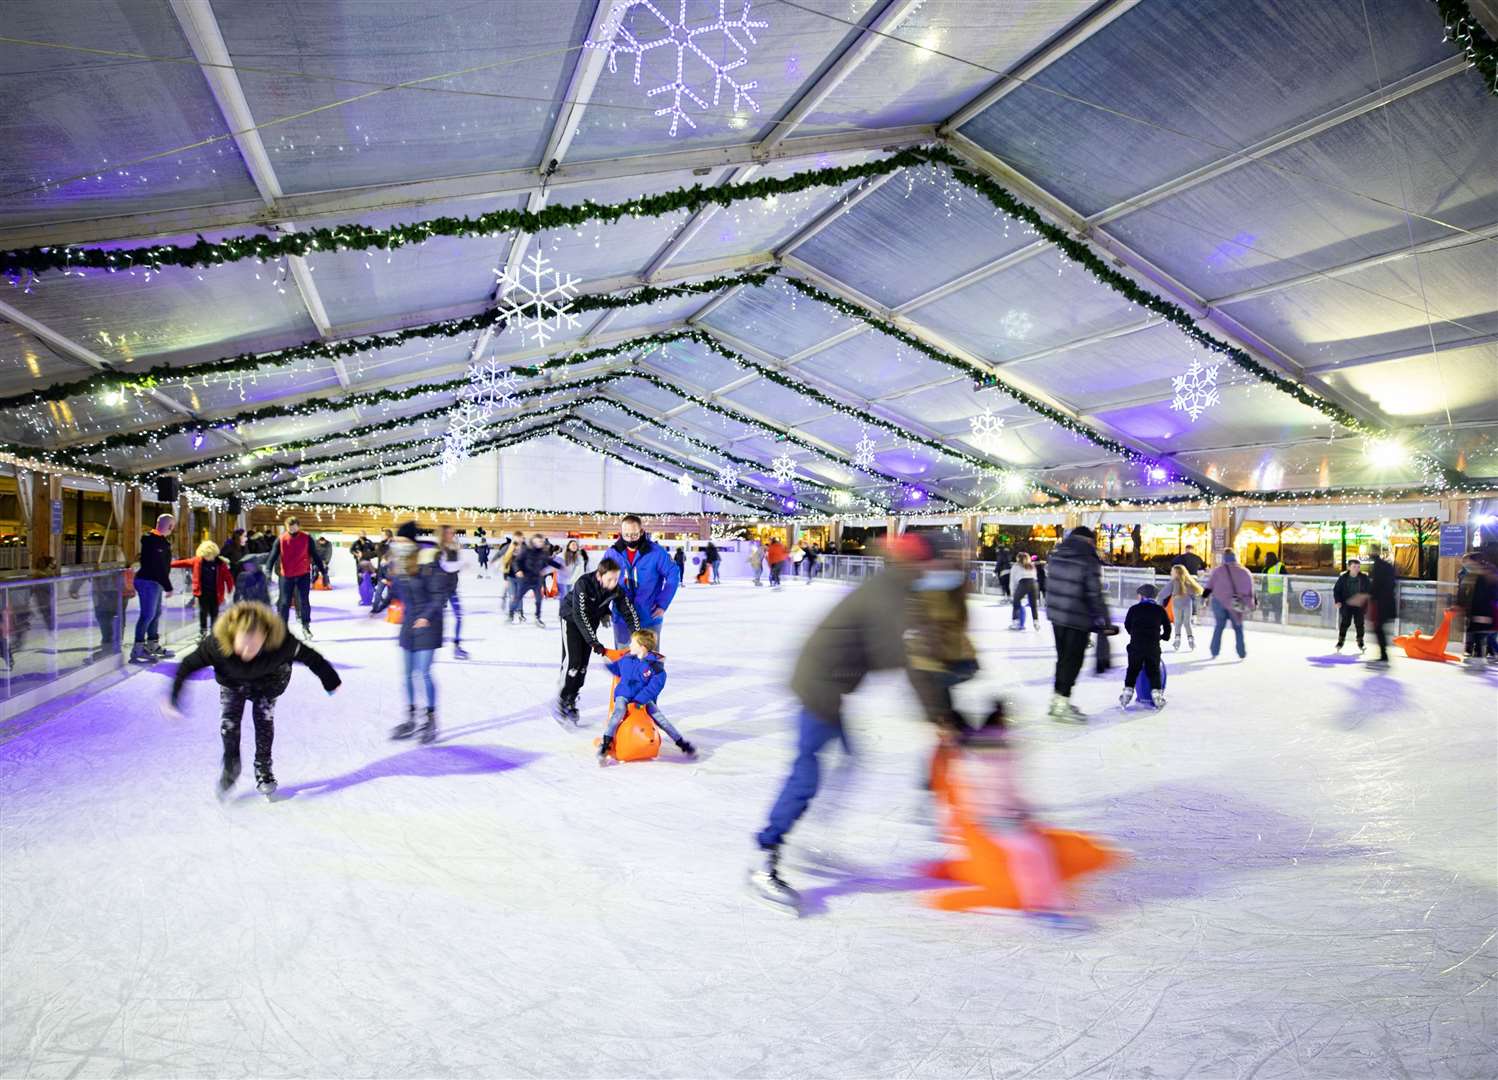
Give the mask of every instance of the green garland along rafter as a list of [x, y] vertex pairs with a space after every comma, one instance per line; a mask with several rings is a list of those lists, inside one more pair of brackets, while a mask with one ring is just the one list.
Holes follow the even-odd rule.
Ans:
[[[336, 360], [421, 339], [462, 336], [504, 324], [496, 309], [475, 316], [434, 322], [397, 331], [329, 342], [317, 339], [267, 353], [246, 353], [191, 365], [157, 365], [145, 370], [111, 370], [63, 383], [59, 383], [0, 398], [0, 408], [22, 407], [102, 392], [138, 393], [166, 385], [208, 376], [269, 371], [305, 360]], [[778, 268], [767, 269], [671, 286], [647, 286], [616, 294], [596, 294], [579, 297], [570, 305], [575, 312], [591, 312], [652, 304], [663, 300], [718, 292], [736, 285], [760, 285], [779, 272]]]
[[1498, 45], [1475, 17], [1465, 0], [1434, 0], [1446, 30], [1446, 39], [1455, 43], [1481, 75], [1489, 93], [1498, 96]]

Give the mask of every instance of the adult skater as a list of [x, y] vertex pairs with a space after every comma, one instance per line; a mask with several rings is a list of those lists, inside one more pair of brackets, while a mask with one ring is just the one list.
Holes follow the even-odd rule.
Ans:
[[489, 543], [487, 536], [480, 531], [478, 538], [478, 543], [475, 549], [478, 561], [477, 577], [482, 578], [487, 577], [490, 557], [492, 549]]
[[[842, 720], [842, 699], [857, 689], [869, 672], [909, 667], [905, 635], [912, 618], [911, 590], [931, 554], [928, 542], [916, 535], [900, 535], [890, 542], [885, 570], [868, 578], [834, 606], [805, 641], [791, 677], [790, 688], [800, 702], [796, 760], [755, 840], [764, 857], [763, 867], [750, 871], [750, 887], [764, 899], [795, 911], [800, 895], [784, 881], [779, 872], [781, 844], [816, 794], [820, 783], [819, 752], [835, 739], [848, 748]], [[924, 685], [912, 679], [919, 692]]]
[[1011, 571], [1015, 559], [1007, 545], [1001, 544], [995, 554], [995, 573], [998, 579], [1002, 597], [1010, 597], [1014, 580]]
[[1463, 556], [1458, 582], [1458, 606], [1463, 610], [1465, 625], [1465, 664], [1472, 666], [1498, 664], [1498, 653], [1493, 650], [1494, 629], [1498, 619], [1498, 570], [1487, 558], [1481, 549], [1470, 551]]
[[673, 561], [677, 567], [678, 579], [684, 587], [687, 581], [686, 564], [686, 544], [684, 543], [676, 548], [673, 557]]
[[784, 543], [776, 539], [771, 541], [766, 553], [766, 561], [769, 567], [769, 583], [771, 588], [778, 588], [789, 558], [788, 551]]
[[622, 566], [610, 555], [600, 560], [597, 570], [580, 575], [562, 599], [560, 615], [563, 635], [562, 682], [554, 712], [559, 720], [575, 725], [579, 722], [577, 697], [584, 683], [592, 654], [606, 655], [607, 650], [596, 635], [596, 628], [606, 619], [623, 619], [632, 634], [641, 627], [639, 616], [621, 584]]
[[720, 580], [720, 574], [719, 570], [721, 559], [719, 550], [713, 541], [709, 540], [703, 552], [703, 558], [711, 572], [711, 582], [716, 585]]
[[288, 687], [293, 662], [303, 663], [317, 676], [328, 694], [336, 692], [342, 680], [329, 662], [308, 645], [288, 635], [285, 624], [266, 603], [242, 602], [234, 604], [214, 621], [213, 632], [179, 663], [163, 711], [171, 719], [181, 719], [178, 703], [184, 682], [197, 671], [211, 666], [220, 689], [223, 759], [218, 791], [221, 798], [228, 794], [241, 772], [240, 739], [244, 707], [250, 703], [255, 734], [254, 768], [257, 790], [268, 796], [278, 788], [272, 769], [275, 703]]
[[552, 555], [550, 543], [539, 532], [530, 538], [511, 559], [511, 567], [516, 573], [518, 583], [515, 588], [509, 612], [509, 622], [526, 622], [522, 608], [525, 596], [529, 593], [534, 593], [535, 624], [539, 628], [546, 627], [542, 618], [543, 584], [548, 571], [560, 569], [563, 564]]
[[449, 575], [448, 603], [452, 610], [454, 622], [454, 657], [459, 660], [469, 659], [469, 653], [461, 646], [461, 635], [463, 616], [459, 591], [462, 575], [466, 572], [469, 578], [473, 579], [476, 569], [475, 556], [458, 540], [453, 526], [444, 524], [439, 528], [438, 567]]
[[1284, 565], [1277, 553], [1271, 551], [1266, 557], [1264, 573], [1265, 612], [1271, 621], [1281, 622], [1281, 614], [1284, 601], [1285, 577]]
[[556, 570], [554, 576], [558, 593], [559, 604], [563, 600], [576, 578], [589, 571], [590, 558], [577, 539], [569, 539], [560, 557], [561, 566]]
[[223, 558], [228, 561], [232, 577], [237, 580], [242, 569], [242, 565], [247, 553], [245, 542], [245, 530], [236, 527], [222, 547], [220, 553]]
[[1174, 623], [1173, 650], [1180, 650], [1183, 633], [1190, 649], [1194, 651], [1194, 613], [1199, 598], [1204, 594], [1204, 588], [1190, 572], [1186, 563], [1176, 561], [1171, 564], [1169, 582], [1167, 586], [1171, 615]]
[[801, 567], [806, 557], [805, 540], [792, 546], [789, 553], [793, 577], [799, 577], [801, 572]]
[[1048, 616], [1052, 624], [1057, 655], [1052, 698], [1048, 715], [1058, 721], [1086, 723], [1086, 714], [1072, 704], [1070, 697], [1083, 662], [1089, 638], [1093, 632], [1106, 633], [1113, 631], [1107, 606], [1102, 594], [1102, 564], [1095, 545], [1095, 533], [1087, 526], [1078, 526], [1051, 553], [1048, 562], [1049, 571]]
[[504, 607], [507, 613], [511, 611], [521, 581], [516, 566], [516, 560], [527, 545], [524, 533], [517, 529], [501, 546], [498, 552], [498, 565], [501, 577], [505, 585], [505, 594]]
[[1333, 600], [1338, 613], [1338, 633], [1335, 652], [1339, 653], [1343, 650], [1349, 625], [1355, 627], [1355, 640], [1359, 654], [1365, 650], [1365, 607], [1371, 592], [1371, 581], [1368, 575], [1362, 572], [1360, 559], [1349, 559], [1345, 570], [1336, 581], [1333, 592]]
[[620, 587], [628, 597], [638, 617], [640, 625], [631, 628], [616, 608], [613, 619], [616, 648], [626, 648], [634, 629], [650, 629], [656, 634], [658, 643], [662, 636], [663, 620], [681, 580], [669, 553], [645, 533], [641, 519], [636, 515], [627, 515], [620, 520], [619, 538], [609, 551], [622, 570]]
[[310, 592], [313, 570], [324, 570], [321, 558], [309, 535], [301, 531], [298, 519], [293, 516], [285, 520], [285, 531], [277, 538], [271, 550], [266, 573], [274, 572], [279, 565], [280, 577], [277, 611], [285, 623], [295, 598], [304, 638], [311, 641], [311, 621]]
[[1193, 578], [1197, 577], [1205, 567], [1204, 561], [1195, 553], [1193, 545], [1186, 545], [1183, 552], [1172, 560], [1171, 566], [1182, 565]]
[[142, 536], [137, 570], [134, 576], [134, 586], [140, 609], [136, 625], [130, 663], [151, 663], [168, 654], [159, 643], [159, 619], [164, 598], [172, 592], [170, 572], [172, 559], [171, 545], [168, 539], [175, 528], [175, 519], [170, 513], [158, 516], [154, 529]]
[[331, 562], [333, 551], [333, 543], [323, 534], [316, 539], [314, 546], [321, 564], [319, 575], [324, 587], [331, 588], [330, 575]]
[[[402, 525], [391, 545], [392, 591], [404, 608], [399, 637], [404, 663], [407, 718], [390, 732], [391, 739], [404, 739], [415, 735], [423, 744], [435, 741], [437, 731], [435, 683], [431, 672], [433, 660], [443, 641], [443, 619], [455, 575], [445, 572], [437, 566], [438, 550], [435, 546], [418, 544], [416, 522], [410, 521]], [[418, 726], [416, 684], [418, 676], [424, 684], [426, 704], [424, 718]]]
[[1388, 642], [1386, 626], [1397, 617], [1397, 572], [1387, 556], [1387, 550], [1381, 547], [1375, 549], [1370, 576], [1371, 586], [1369, 602], [1375, 640], [1379, 648], [1379, 655], [1368, 662], [1370, 666], [1385, 667], [1389, 665]]
[[1009, 568], [1007, 578], [1008, 591], [1012, 593], [1012, 609], [1011, 630], [1024, 630], [1024, 606], [1028, 603], [1033, 629], [1039, 632], [1038, 603], [1038, 588], [1033, 560], [1027, 552], [1018, 552]]
[[805, 544], [804, 549], [803, 567], [807, 584], [810, 585], [818, 572], [819, 550], [815, 544]]
[[1222, 552], [1220, 565], [1210, 575], [1204, 595], [1209, 596], [1215, 623], [1210, 645], [1210, 655], [1215, 660], [1219, 655], [1224, 630], [1230, 622], [1233, 626], [1237, 654], [1240, 659], [1246, 658], [1246, 652], [1243, 623], [1246, 616], [1256, 605], [1252, 577], [1238, 562], [1236, 553], [1230, 548]]
[[752, 573], [754, 587], [762, 587], [762, 577], [765, 559], [764, 548], [758, 541], [751, 541], [747, 557], [747, 561]]

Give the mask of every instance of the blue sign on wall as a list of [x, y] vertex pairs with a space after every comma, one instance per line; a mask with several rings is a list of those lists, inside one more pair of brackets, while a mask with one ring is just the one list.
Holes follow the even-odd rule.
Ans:
[[1439, 553], [1440, 557], [1459, 557], [1467, 551], [1467, 533], [1465, 525], [1461, 523], [1442, 524], [1440, 528], [1440, 536]]
[[1315, 611], [1319, 609], [1322, 601], [1319, 592], [1313, 589], [1305, 589], [1300, 594], [1300, 604], [1303, 610], [1308, 611]]

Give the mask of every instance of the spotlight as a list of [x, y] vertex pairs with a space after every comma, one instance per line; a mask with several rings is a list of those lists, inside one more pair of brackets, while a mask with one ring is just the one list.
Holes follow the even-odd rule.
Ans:
[[1002, 484], [1002, 488], [1005, 493], [1016, 494], [1024, 490], [1026, 483], [1024, 476], [1016, 472], [1009, 472], [1003, 477]]
[[1164, 467], [1156, 465], [1150, 468], [1148, 475], [1150, 480], [1157, 483], [1165, 481], [1168, 475], [1167, 471]]
[[1377, 438], [1369, 441], [1366, 452], [1367, 459], [1377, 469], [1390, 469], [1403, 464], [1407, 456], [1407, 451], [1399, 442], [1390, 438]]
[[103, 397], [103, 403], [108, 406], [112, 407], [116, 407], [124, 403], [124, 394], [118, 390], [110, 390]]
[[205, 440], [205, 434], [201, 431], [195, 431], [192, 436], [192, 449], [195, 451], [201, 449]]

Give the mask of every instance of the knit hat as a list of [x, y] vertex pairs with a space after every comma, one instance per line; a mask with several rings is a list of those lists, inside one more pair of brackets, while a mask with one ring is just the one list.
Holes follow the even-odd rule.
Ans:
[[417, 523], [413, 520], [409, 520], [398, 527], [396, 531], [396, 535], [414, 542], [418, 539], [418, 528]]
[[1235, 551], [1231, 549], [1225, 549], [1222, 554], [1222, 559], [1225, 564], [1236, 564], [1238, 560]]

